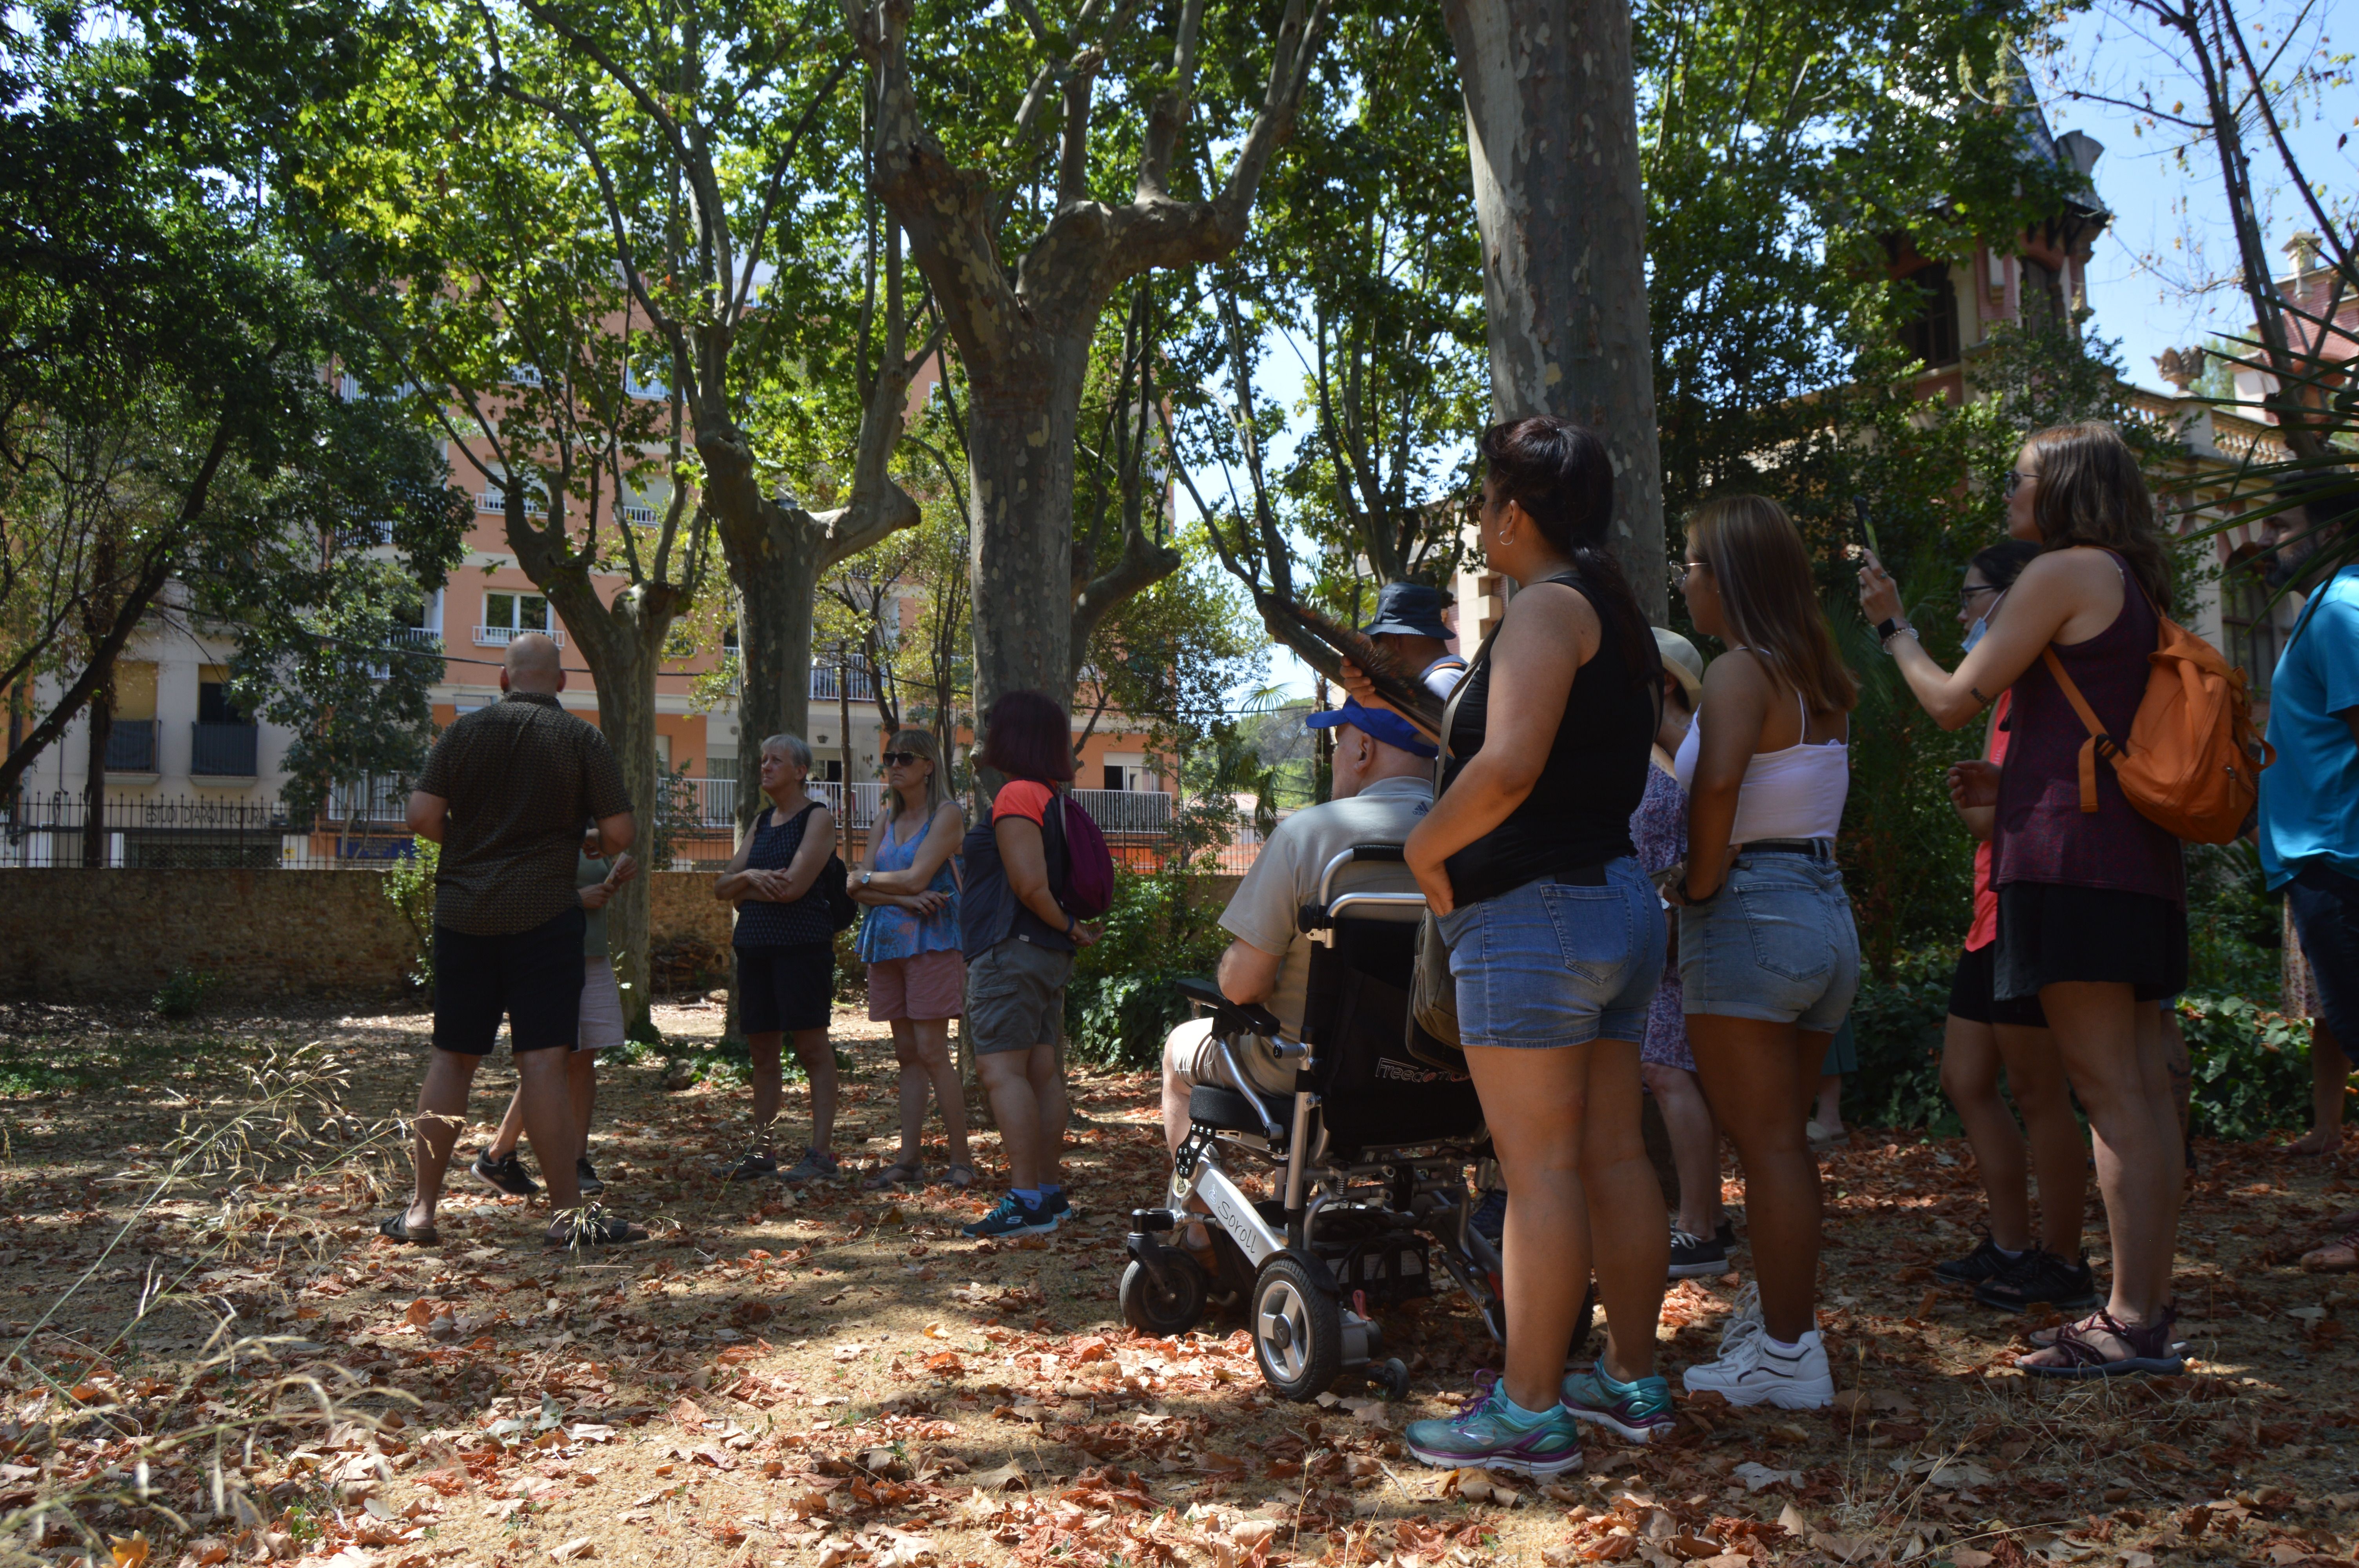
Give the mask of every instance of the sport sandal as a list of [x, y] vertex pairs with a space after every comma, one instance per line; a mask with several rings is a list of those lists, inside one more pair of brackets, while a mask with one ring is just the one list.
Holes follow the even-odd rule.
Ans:
[[[2185, 1360], [2175, 1352], [2170, 1336], [2177, 1318], [2176, 1308], [2167, 1308], [2155, 1323], [2135, 1327], [2125, 1325], [2104, 1310], [2057, 1330], [2050, 1343], [2036, 1354], [2060, 1353], [2065, 1358], [2060, 1364], [2045, 1365], [2019, 1357], [2016, 1366], [2029, 1375], [2074, 1379], [2102, 1378], [2126, 1375], [2180, 1376], [2186, 1371]], [[2101, 1334], [2114, 1336], [2130, 1353], [2118, 1358], [2111, 1357], [2093, 1336]]]

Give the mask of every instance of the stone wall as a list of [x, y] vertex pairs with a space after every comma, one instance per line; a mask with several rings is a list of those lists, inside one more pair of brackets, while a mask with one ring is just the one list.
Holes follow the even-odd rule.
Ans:
[[[0, 995], [60, 1001], [146, 1001], [176, 968], [219, 976], [220, 995], [245, 999], [303, 994], [373, 1000], [405, 992], [415, 949], [410, 929], [383, 894], [383, 874], [371, 871], [160, 870], [0, 869]], [[710, 872], [652, 872], [653, 946], [727, 947], [729, 911], [712, 899]]]

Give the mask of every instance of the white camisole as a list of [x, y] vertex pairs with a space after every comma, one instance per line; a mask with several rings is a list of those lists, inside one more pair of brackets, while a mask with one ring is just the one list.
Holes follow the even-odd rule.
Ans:
[[[1756, 753], [1749, 762], [1741, 787], [1729, 841], [1736, 846], [1765, 839], [1835, 838], [1848, 794], [1848, 741], [1810, 743], [1805, 740], [1780, 751]], [[1700, 750], [1700, 722], [1690, 724], [1676, 756], [1676, 773], [1682, 790], [1691, 794]], [[1798, 690], [1803, 735], [1807, 736], [1808, 710]]]

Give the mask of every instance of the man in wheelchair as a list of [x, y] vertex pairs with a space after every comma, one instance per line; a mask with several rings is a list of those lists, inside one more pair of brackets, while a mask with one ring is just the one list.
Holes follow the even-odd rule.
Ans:
[[1234, 937], [1213, 981], [1182, 980], [1180, 989], [1208, 1014], [1173, 1030], [1165, 1051], [1164, 1112], [1175, 1171], [1167, 1207], [1137, 1211], [1120, 1292], [1125, 1319], [1140, 1331], [1170, 1336], [1196, 1326], [1213, 1295], [1235, 1296], [1245, 1315], [1266, 1383], [1288, 1400], [1312, 1400], [1348, 1371], [1373, 1379], [1397, 1398], [1407, 1390], [1406, 1367], [1385, 1357], [1374, 1311], [1433, 1294], [1436, 1268], [1457, 1281], [1496, 1330], [1496, 1247], [1473, 1229], [1465, 1168], [1486, 1152], [1483, 1117], [1471, 1083], [1444, 1046], [1409, 1027], [1407, 986], [1423, 900], [1405, 872], [1398, 847], [1430, 806], [1430, 745], [1394, 713], [1350, 705], [1313, 719], [1336, 725], [1335, 799], [1290, 816], [1266, 845], [1221, 919]]
[[[1234, 1004], [1264, 1007], [1277, 1019], [1285, 1037], [1299, 1040], [1314, 942], [1299, 928], [1299, 912], [1316, 898], [1321, 878], [1334, 857], [1358, 843], [1400, 844], [1431, 806], [1434, 746], [1398, 714], [1347, 699], [1342, 708], [1310, 716], [1310, 727], [1334, 729], [1332, 799], [1294, 813], [1278, 825], [1232, 896], [1219, 925], [1234, 938], [1219, 959], [1216, 981], [1222, 995]], [[1190, 1092], [1198, 1085], [1235, 1087], [1223, 1062], [1212, 1016], [1182, 1022], [1168, 1037], [1163, 1058], [1162, 1112], [1168, 1144], [1175, 1158], [1190, 1130]], [[1251, 1033], [1229, 1043], [1232, 1055], [1256, 1090], [1283, 1102], [1294, 1094], [1296, 1067], [1279, 1059], [1269, 1037]], [[1415, 892], [1415, 883], [1402, 866], [1379, 873], [1388, 891]], [[1182, 1244], [1199, 1253], [1211, 1247], [1201, 1223], [1189, 1224]]]

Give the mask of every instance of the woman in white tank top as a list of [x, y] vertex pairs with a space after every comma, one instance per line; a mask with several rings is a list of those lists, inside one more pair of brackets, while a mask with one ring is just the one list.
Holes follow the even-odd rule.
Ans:
[[1685, 1373], [1689, 1391], [1717, 1390], [1735, 1404], [1812, 1410], [1832, 1402], [1833, 1385], [1814, 1318], [1821, 1211], [1817, 1162], [1806, 1145], [1805, 1120], [1829, 1042], [1846, 1014], [1860, 977], [1857, 936], [1832, 850], [1848, 790], [1848, 729], [1857, 687], [1840, 659], [1818, 600], [1800, 533], [1774, 501], [1736, 495], [1709, 503], [1690, 519], [1684, 592], [1696, 627], [1731, 649], [1707, 669], [1699, 713], [1675, 761], [1680, 783], [1689, 791], [1688, 860], [1665, 897], [1680, 905], [1679, 949], [1688, 1034], [1706, 1099], [1738, 1147], [1745, 1175], [1747, 1227], [1761, 1297], [1713, 1362]]

